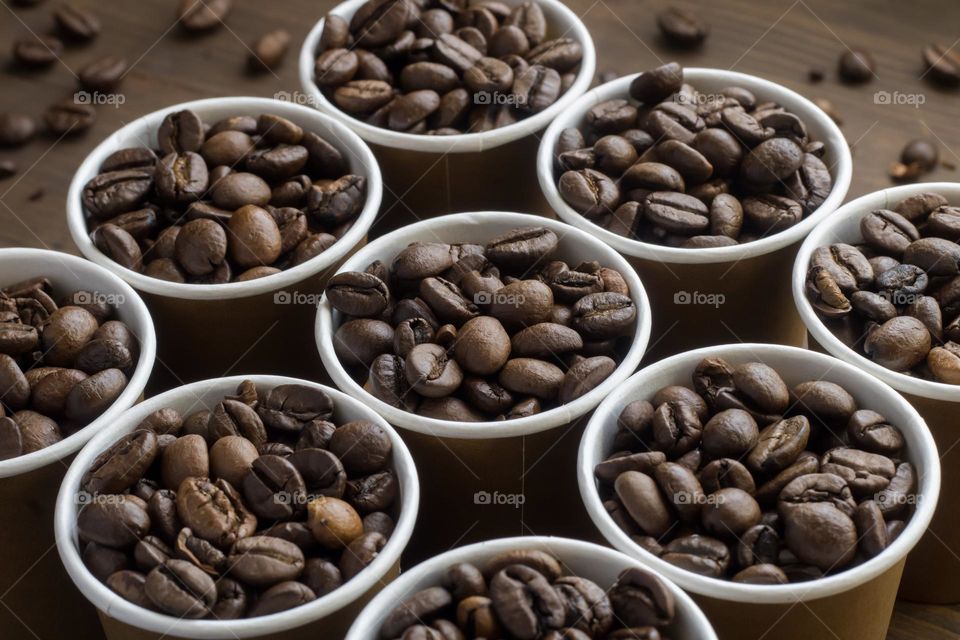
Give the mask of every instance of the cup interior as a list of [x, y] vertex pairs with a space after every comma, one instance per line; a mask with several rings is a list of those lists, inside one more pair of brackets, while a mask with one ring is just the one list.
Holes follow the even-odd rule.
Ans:
[[783, 86], [755, 76], [726, 70], [703, 68], [684, 68], [684, 80], [702, 93], [716, 92], [734, 85], [748, 89], [761, 101], [773, 100], [801, 118], [806, 125], [810, 138], [825, 143], [823, 161], [827, 166], [833, 179], [833, 188], [821, 206], [793, 227], [752, 242], [724, 247], [684, 249], [643, 242], [615, 234], [587, 219], [568, 205], [559, 194], [555, 169], [556, 145], [562, 130], [572, 127], [579, 128], [584, 126], [587, 111], [598, 104], [611, 99], [628, 97], [630, 84], [639, 74], [622, 77], [588, 91], [574, 103], [571, 108], [558, 115], [544, 135], [538, 152], [537, 169], [540, 186], [552, 208], [564, 221], [587, 231], [628, 256], [678, 264], [708, 264], [734, 261], [766, 254], [799, 242], [842, 203], [849, 188], [852, 175], [852, 159], [848, 145], [840, 129], [823, 110], [799, 94]]
[[[544, 129], [551, 120], [570, 106], [591, 85], [596, 69], [596, 52], [590, 32], [576, 14], [559, 0], [537, 0], [547, 20], [547, 38], [570, 37], [581, 43], [583, 56], [574, 84], [552, 105], [543, 111], [510, 125], [486, 132], [445, 136], [434, 136], [398, 132], [371, 125], [342, 111], [326, 97], [314, 80], [314, 66], [325, 19], [320, 20], [306, 37], [299, 58], [299, 72], [301, 85], [308, 101], [319, 109], [346, 123], [366, 141], [388, 147], [428, 153], [473, 153], [497, 147]], [[328, 12], [349, 20], [367, 0], [346, 0]], [[525, 0], [503, 0], [509, 6], [517, 6]]]
[[625, 278], [638, 311], [636, 329], [632, 343], [616, 370], [600, 385], [571, 403], [528, 417], [505, 421], [477, 422], [455, 422], [430, 418], [401, 410], [374, 397], [352, 378], [340, 362], [333, 349], [333, 335], [342, 322], [342, 314], [334, 309], [325, 295], [319, 304], [316, 328], [316, 340], [325, 368], [339, 387], [372, 408], [394, 425], [420, 433], [445, 437], [479, 439], [508, 437], [535, 433], [570, 422], [586, 413], [609, 394], [637, 368], [648, 344], [651, 328], [651, 311], [646, 293], [636, 272], [622, 256], [583, 232], [558, 221], [525, 214], [505, 212], [474, 212], [449, 215], [416, 223], [377, 239], [354, 254], [340, 267], [339, 272], [364, 270], [369, 264], [378, 259], [389, 265], [397, 254], [413, 242], [470, 242], [482, 244], [501, 234], [521, 226], [543, 226], [555, 231], [560, 241], [555, 258], [573, 264], [594, 260], [619, 271]]
[[21, 248], [0, 249], [0, 287], [41, 276], [49, 277], [57, 299], [81, 290], [104, 296], [107, 301], [114, 302], [115, 317], [126, 324], [140, 341], [140, 355], [126, 388], [109, 408], [85, 427], [56, 443], [38, 451], [0, 462], [0, 478], [14, 476], [34, 470], [63, 459], [77, 451], [97, 433], [110, 425], [124, 411], [134, 404], [142, 394], [153, 367], [156, 355], [156, 338], [150, 314], [139, 295], [126, 283], [105, 269], [75, 256], [55, 251]]
[[[940, 464], [936, 446], [924, 421], [912, 406], [882, 382], [846, 363], [829, 356], [793, 347], [749, 343], [709, 347], [673, 356], [643, 369], [622, 385], [620, 393], [605, 400], [595, 412], [584, 433], [578, 458], [578, 483], [588, 512], [603, 536], [616, 548], [655, 568], [686, 590], [706, 596], [739, 602], [772, 603], [794, 603], [800, 600], [813, 600], [849, 590], [878, 576], [904, 558], [924, 533], [934, 513], [940, 488]], [[594, 474], [594, 466], [612, 453], [618, 415], [626, 405], [635, 400], [651, 399], [658, 389], [674, 384], [692, 387], [692, 374], [698, 362], [705, 357], [722, 357], [733, 365], [756, 361], [763, 362], [776, 369], [789, 387], [808, 380], [824, 380], [843, 385], [857, 401], [859, 407], [876, 410], [901, 429], [906, 441], [904, 458], [915, 466], [919, 478], [916, 509], [905, 530], [884, 552], [860, 565], [815, 581], [784, 585], [751, 585], [700, 576], [664, 561], [637, 545], [608, 515], [602, 503]]]
[[482, 569], [483, 564], [499, 553], [519, 549], [534, 549], [547, 552], [557, 557], [569, 573], [592, 580], [606, 590], [613, 586], [619, 573], [628, 567], [639, 566], [658, 574], [674, 596], [676, 603], [675, 621], [669, 630], [671, 639], [680, 640], [716, 640], [716, 635], [706, 617], [692, 599], [685, 592], [649, 566], [608, 548], [586, 542], [550, 536], [530, 536], [491, 540], [457, 548], [430, 559], [408, 570], [373, 599], [358, 617], [346, 636], [346, 640], [378, 640], [385, 616], [402, 601], [423, 589], [442, 584], [447, 568], [456, 563], [467, 562], [475, 564]]
[[[419, 481], [412, 457], [399, 435], [387, 422], [361, 403], [341, 392], [312, 382], [279, 376], [252, 375], [230, 377], [197, 382], [163, 393], [135, 406], [118, 417], [110, 428], [101, 432], [79, 453], [67, 472], [58, 497], [54, 522], [58, 551], [70, 577], [92, 604], [109, 616], [125, 623], [151, 632], [201, 640], [248, 638], [294, 629], [332, 615], [384, 581], [384, 576], [396, 564], [412, 533], [419, 505]], [[334, 400], [334, 421], [340, 423], [358, 419], [372, 422], [386, 429], [392, 443], [392, 465], [400, 482], [400, 508], [395, 530], [376, 559], [353, 579], [334, 591], [308, 604], [276, 614], [239, 620], [221, 621], [180, 619], [144, 609], [119, 597], [89, 572], [79, 555], [77, 527], [78, 499], [81, 479], [98, 455], [122, 436], [132, 431], [147, 415], [161, 408], [172, 407], [185, 414], [205, 408], [211, 409], [227, 394], [234, 394], [240, 382], [250, 379], [260, 391], [284, 384], [301, 384], [324, 390]]]
[[899, 202], [911, 196], [926, 192], [942, 194], [952, 206], [960, 205], [960, 183], [921, 183], [890, 188], [869, 194], [847, 203], [814, 230], [800, 248], [794, 267], [792, 284], [796, 306], [809, 332], [829, 353], [866, 371], [898, 390], [922, 397], [950, 402], [960, 402], [960, 385], [952, 385], [910, 376], [881, 366], [846, 345], [824, 324], [806, 296], [805, 284], [811, 256], [817, 248], [837, 243], [858, 244], [864, 242], [859, 222], [867, 214], [876, 209], [891, 209]]
[[[98, 145], [85, 159], [72, 179], [67, 196], [67, 222], [73, 240], [85, 257], [114, 272], [137, 289], [157, 295], [197, 300], [242, 298], [274, 291], [293, 285], [334, 265], [363, 240], [375, 219], [381, 202], [383, 186], [378, 164], [368, 146], [348, 128], [313, 109], [287, 101], [254, 97], [224, 97], [199, 100], [175, 105], [145, 115], [118, 130]], [[289, 119], [306, 130], [315, 132], [343, 153], [348, 162], [350, 172], [367, 177], [366, 202], [349, 230], [333, 245], [319, 255], [301, 264], [272, 275], [250, 281], [219, 284], [192, 284], [167, 282], [123, 267], [101, 252], [92, 241], [81, 201], [81, 194], [86, 183], [98, 174], [103, 161], [112, 153], [122, 148], [146, 146], [156, 150], [158, 128], [167, 115], [182, 110], [193, 110], [206, 125], [228, 116], [273, 114]]]

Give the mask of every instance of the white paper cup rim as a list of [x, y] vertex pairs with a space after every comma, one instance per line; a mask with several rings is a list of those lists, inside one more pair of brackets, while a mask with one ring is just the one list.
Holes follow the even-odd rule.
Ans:
[[[88, 154], [74, 175], [69, 187], [66, 206], [68, 227], [73, 240], [85, 257], [118, 275], [138, 290], [166, 297], [204, 301], [243, 298], [271, 292], [292, 286], [334, 265], [362, 241], [375, 220], [381, 204], [383, 185], [378, 163], [366, 143], [348, 128], [334, 119], [313, 109], [289, 102], [260, 97], [235, 96], [203, 99], [176, 104], [144, 115], [115, 131]], [[81, 200], [84, 185], [97, 174], [105, 158], [118, 149], [143, 143], [147, 132], [155, 132], [166, 115], [180, 110], [192, 110], [204, 120], [223, 117], [229, 114], [247, 115], [273, 114], [311, 124], [303, 126], [308, 130], [325, 132], [321, 137], [357, 159], [362, 170], [357, 172], [367, 179], [365, 204], [363, 208], [345, 234], [326, 250], [308, 261], [275, 274], [247, 281], [218, 284], [175, 283], [148, 276], [121, 266], [97, 249], [91, 238]]]
[[[624, 568], [639, 567], [656, 574], [668, 588], [676, 600], [678, 616], [686, 616], [695, 628], [697, 636], [690, 636], [689, 640], [716, 640], [717, 636], [706, 616], [692, 598], [669, 579], [649, 565], [615, 550], [588, 542], [553, 536], [524, 536], [489, 540], [453, 549], [429, 559], [409, 569], [368, 603], [346, 635], [345, 640], [366, 640], [379, 639], [383, 619], [397, 604], [413, 594], [418, 583], [431, 576], [457, 563], [467, 562], [480, 564], [497, 554], [508, 551], [534, 549], [544, 550], [556, 556], [564, 563], [572, 557], [585, 558], [601, 558], [612, 561], [622, 562]], [[581, 571], [580, 577], [592, 578]]]
[[[58, 550], [69, 576], [87, 599], [105, 614], [126, 624], [156, 633], [200, 640], [227, 640], [262, 636], [300, 627], [334, 614], [355, 601], [379, 583], [399, 559], [412, 534], [419, 505], [419, 480], [411, 454], [395, 430], [383, 419], [361, 403], [336, 389], [310, 381], [280, 376], [251, 374], [199, 381], [173, 389], [144, 401], [121, 416], [112, 427], [101, 432], [79, 453], [67, 472], [57, 498], [54, 526]], [[285, 384], [300, 384], [324, 390], [334, 400], [335, 414], [339, 407], [346, 407], [387, 430], [392, 443], [393, 466], [401, 485], [401, 507], [395, 530], [375, 560], [354, 578], [332, 592], [300, 607], [270, 615], [236, 620], [187, 620], [144, 609], [122, 598], [90, 573], [83, 562], [77, 544], [76, 496], [83, 475], [98, 455], [124, 434], [129, 432], [148, 414], [192, 395], [199, 399], [204, 393], [232, 393], [243, 380], [251, 380], [259, 387], [273, 387]]]
[[2, 287], [32, 277], [48, 276], [57, 281], [55, 274], [43, 271], [43, 267], [31, 268], [33, 264], [45, 263], [60, 269], [76, 280], [75, 290], [89, 289], [92, 275], [109, 285], [109, 289], [97, 292], [123, 295], [123, 304], [116, 307], [117, 319], [123, 319], [140, 341], [140, 356], [124, 390], [105, 412], [85, 426], [59, 442], [34, 452], [0, 462], [0, 479], [27, 473], [64, 459], [74, 453], [137, 401], [142, 394], [154, 365], [156, 354], [156, 337], [152, 318], [145, 304], [136, 291], [109, 270], [76, 256], [56, 251], [30, 248], [0, 248], [0, 266], [6, 274], [19, 265], [36, 272], [24, 278], [16, 277], [0, 283]]
[[[909, 403], [884, 383], [853, 366], [830, 356], [794, 347], [747, 343], [714, 346], [678, 354], [642, 369], [625, 383], [617, 397], [610, 397], [599, 406], [585, 429], [578, 456], [578, 480], [582, 499], [592, 520], [606, 540], [616, 548], [643, 561], [688, 591], [708, 597], [736, 602], [768, 604], [792, 604], [827, 597], [848, 591], [876, 578], [904, 559], [924, 534], [934, 514], [941, 483], [940, 463], [936, 445], [923, 419]], [[707, 357], [722, 357], [741, 362], [782, 358], [813, 363], [824, 370], [824, 379], [853, 381], [869, 390], [870, 407], [885, 415], [895, 410], [899, 415], [910, 417], [907, 423], [897, 423], [911, 444], [908, 458], [915, 466], [920, 477], [918, 493], [922, 498], [903, 532], [884, 552], [862, 564], [818, 580], [785, 585], [751, 585], [701, 576], [668, 563], [633, 542], [628, 534], [616, 525], [603, 507], [596, 484], [593, 467], [610, 452], [603, 451], [603, 435], [615, 425], [620, 408], [631, 400], [649, 398], [665, 383], [672, 384], [677, 373], [686, 372], [685, 386], [698, 361]]]
[[[581, 45], [583, 53], [579, 71], [573, 84], [556, 102], [545, 110], [510, 125], [485, 132], [444, 136], [434, 136], [401, 132], [371, 125], [346, 113], [328, 100], [313, 80], [316, 55], [325, 20], [321, 19], [307, 35], [299, 55], [299, 73], [301, 86], [307, 97], [320, 110], [345, 123], [368, 142], [391, 148], [438, 154], [479, 152], [498, 147], [542, 130], [555, 117], [570, 107], [591, 84], [596, 68], [596, 51], [589, 31], [578, 16], [559, 0], [536, 0], [548, 14], [548, 22], [551, 15], [562, 20], [560, 33], [577, 40]], [[346, 0], [328, 12], [349, 19], [366, 0]], [[508, 0], [507, 4], [519, 4], [519, 0]]]
[[559, 221], [521, 213], [494, 211], [484, 211], [453, 214], [414, 223], [375, 240], [359, 250], [342, 264], [338, 272], [361, 271], [377, 258], [388, 262], [403, 248], [414, 241], [431, 240], [441, 237], [453, 227], [476, 229], [476, 234], [459, 236], [459, 241], [482, 242], [496, 234], [485, 228], [493, 222], [512, 227], [543, 226], [552, 230], [559, 236], [561, 248], [565, 237], [570, 236], [595, 250], [594, 260], [621, 273], [628, 285], [637, 310], [636, 330], [630, 349], [611, 375], [593, 390], [570, 403], [530, 416], [511, 420], [478, 422], [460, 422], [430, 418], [394, 407], [374, 397], [352, 378], [340, 362], [333, 348], [334, 323], [332, 306], [325, 294], [319, 303], [315, 331], [317, 345], [325, 368], [337, 386], [371, 407], [395, 426], [426, 435], [464, 439], [489, 439], [529, 435], [570, 423], [593, 409], [603, 397], [613, 392], [639, 365], [649, 341], [651, 330], [651, 309], [645, 289], [634, 268], [620, 255], [585, 232]]
[[[939, 193], [955, 204], [960, 204], [960, 183], [936, 183], [923, 183], [893, 187], [868, 194], [847, 203], [812, 231], [799, 250], [794, 266], [792, 287], [796, 306], [807, 329], [818, 343], [833, 355], [870, 373], [899, 391], [925, 398], [950, 402], [960, 402], [960, 385], [953, 385], [906, 375], [881, 366], [847, 346], [828, 329], [817, 314], [807, 298], [805, 288], [806, 277], [813, 252], [818, 248], [838, 242], [856, 244], [863, 241], [859, 228], [859, 220], [872, 210], [892, 207], [901, 200], [916, 194], [927, 192]], [[857, 229], [850, 228], [856, 220]]]
[[554, 211], [565, 221], [589, 232], [628, 256], [670, 264], [711, 264], [732, 262], [761, 256], [784, 248], [800, 241], [843, 202], [850, 185], [852, 174], [852, 159], [848, 144], [838, 126], [825, 112], [803, 96], [779, 84], [751, 75], [727, 70], [706, 68], [684, 68], [684, 81], [699, 89], [719, 90], [727, 86], [738, 85], [750, 90], [761, 100], [774, 100], [799, 116], [810, 130], [816, 129], [819, 133], [816, 137], [836, 159], [830, 169], [833, 181], [832, 190], [821, 206], [793, 227], [751, 242], [731, 246], [688, 249], [648, 243], [618, 235], [592, 222], [569, 206], [559, 194], [555, 172], [554, 148], [561, 132], [567, 128], [580, 126], [585, 113], [595, 105], [610, 99], [628, 97], [630, 83], [638, 74], [622, 77], [588, 91], [554, 120], [544, 135], [538, 151], [537, 170], [541, 189]]

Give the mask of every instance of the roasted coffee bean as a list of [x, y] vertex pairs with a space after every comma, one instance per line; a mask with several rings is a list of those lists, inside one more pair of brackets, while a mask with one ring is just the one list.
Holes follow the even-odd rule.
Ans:
[[0, 146], [19, 146], [24, 144], [32, 138], [36, 131], [36, 123], [30, 116], [19, 113], [8, 113], [0, 113]]
[[684, 47], [693, 47], [702, 43], [709, 33], [709, 26], [703, 19], [693, 12], [677, 7], [670, 7], [657, 14], [657, 24], [664, 37], [673, 45]]
[[101, 29], [100, 19], [90, 11], [71, 4], [64, 4], [57, 8], [53, 15], [56, 24], [61, 33], [66, 37], [79, 40], [90, 40], [96, 37]]
[[212, 30], [223, 24], [232, 6], [232, 0], [210, 0], [206, 2], [200, 2], [196, 0], [181, 0], [178, 6], [177, 14], [178, 22], [187, 30], [193, 32], [200, 32]]
[[217, 589], [213, 579], [191, 563], [181, 560], [171, 559], [151, 571], [147, 576], [144, 587], [146, 595], [152, 603], [166, 613], [183, 618], [201, 618], [208, 615], [217, 598]]
[[27, 67], [48, 67], [58, 60], [63, 51], [63, 43], [58, 39], [52, 36], [40, 37], [35, 36], [18, 40], [13, 44], [13, 56], [20, 65]]
[[286, 29], [274, 29], [263, 34], [250, 47], [249, 65], [252, 69], [266, 71], [278, 68], [285, 56], [291, 42], [291, 35]]
[[838, 64], [838, 74], [843, 81], [853, 84], [865, 83], [875, 77], [875, 63], [870, 53], [864, 50], [848, 50], [841, 55]]
[[91, 105], [75, 103], [73, 100], [52, 105], [44, 111], [44, 121], [48, 130], [58, 136], [78, 135], [88, 130], [96, 122], [96, 111]]

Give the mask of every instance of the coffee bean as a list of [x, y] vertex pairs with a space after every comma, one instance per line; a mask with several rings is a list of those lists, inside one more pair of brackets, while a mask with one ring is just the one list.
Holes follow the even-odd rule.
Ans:
[[7, 113], [0, 113], [0, 146], [9, 146], [13, 147], [22, 145], [29, 141], [34, 135], [36, 131], [36, 125], [34, 120], [28, 115], [17, 113], [5, 112]]
[[950, 47], [940, 44], [929, 44], [922, 49], [922, 56], [928, 73], [933, 80], [946, 85], [955, 85], [960, 83], [960, 56]]
[[267, 71], [278, 68], [286, 55], [290, 45], [292, 36], [286, 29], [275, 29], [265, 33], [254, 42], [250, 48], [249, 66], [254, 70]]
[[20, 39], [13, 44], [13, 56], [20, 65], [31, 68], [48, 67], [58, 60], [63, 51], [63, 43], [57, 38], [51, 36]]
[[232, 0], [210, 0], [202, 3], [196, 0], [180, 0], [177, 11], [177, 21], [189, 32], [203, 32], [217, 28], [223, 24], [232, 6]]
[[852, 50], [848, 49], [841, 56], [838, 63], [838, 74], [842, 80], [848, 83], [855, 84], [863, 83], [868, 81], [875, 76], [875, 63], [870, 53], [864, 50]]
[[90, 40], [96, 37], [101, 29], [101, 22], [98, 16], [90, 11], [71, 4], [63, 4], [55, 10], [53, 16], [58, 29], [67, 37], [79, 40]]
[[657, 14], [657, 24], [662, 34], [672, 45], [684, 47], [693, 47], [702, 43], [709, 33], [709, 25], [698, 15], [690, 11], [676, 7], [670, 7]]
[[44, 121], [48, 130], [57, 136], [76, 135], [83, 133], [93, 125], [96, 119], [96, 111], [91, 105], [79, 104], [69, 101], [50, 106], [44, 113]]
[[89, 91], [111, 92], [117, 88], [128, 70], [127, 61], [123, 58], [115, 56], [107, 56], [91, 63], [79, 71], [79, 79], [82, 86]]

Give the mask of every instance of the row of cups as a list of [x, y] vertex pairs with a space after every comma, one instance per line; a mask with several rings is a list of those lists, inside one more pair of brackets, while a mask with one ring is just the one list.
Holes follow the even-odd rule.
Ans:
[[[548, 532], [589, 539], [594, 525], [606, 542], [623, 552], [620, 565], [641, 561], [689, 592], [723, 636], [753, 638], [772, 628], [778, 637], [800, 637], [825, 624], [840, 637], [884, 637], [907, 554], [921, 539], [933, 517], [940, 486], [940, 461], [936, 446], [920, 414], [903, 397], [862, 368], [819, 353], [782, 345], [740, 344], [687, 351], [637, 370], [649, 340], [652, 312], [640, 279], [624, 258], [596, 238], [553, 220], [511, 212], [464, 213], [425, 221], [383, 237], [358, 250], [339, 268], [355, 270], [377, 258], [388, 261], [417, 237], [451, 241], [466, 237], [482, 242], [518, 226], [537, 224], [549, 227], [561, 237], [557, 257], [573, 263], [591, 258], [620, 271], [628, 281], [640, 319], [630, 348], [621, 365], [603, 384], [574, 402], [551, 411], [512, 421], [469, 424], [434, 420], [396, 410], [368, 394], [352, 380], [335, 355], [331, 337], [340, 319], [325, 298], [320, 302], [314, 335], [325, 367], [342, 392], [326, 387], [345, 420], [361, 418], [382, 425], [392, 436], [403, 504], [397, 530], [378, 560], [358, 579], [311, 605], [278, 615], [228, 624], [206, 621], [179, 621], [143, 610], [117, 597], [84, 567], [77, 544], [76, 521], [80, 480], [95, 458], [121, 435], [132, 430], [148, 413], [165, 406], [182, 410], [209, 405], [238, 386], [239, 376], [188, 384], [135, 405], [155, 364], [156, 343], [150, 312], [137, 293], [115, 275], [87, 261], [58, 253], [24, 249], [0, 250], [0, 264], [14, 282], [43, 272], [59, 287], [83, 286], [124, 300], [117, 313], [141, 337], [142, 355], [125, 395], [91, 426], [48, 449], [0, 463], [5, 513], [4, 567], [15, 573], [6, 599], [13, 611], [21, 594], [31, 606], [41, 606], [29, 590], [32, 579], [50, 575], [43, 565], [56, 559], [42, 533], [50, 525], [53, 496], [59, 488], [55, 522], [57, 542], [66, 569], [86, 598], [97, 606], [109, 638], [141, 637], [144, 632], [189, 637], [262, 636], [298, 628], [321, 619], [331, 625], [354, 619], [363, 603], [395, 576], [402, 551], [424, 556], [453, 546], [472, 521], [481, 520], [470, 539], [486, 539], [516, 533]], [[610, 452], [620, 411], [632, 400], [649, 399], [656, 390], [670, 384], [688, 384], [691, 370], [706, 356], [721, 356], [734, 365], [759, 359], [782, 373], [789, 386], [810, 378], [835, 382], [903, 429], [909, 455], [920, 476], [918, 507], [905, 532], [880, 556], [856, 568], [816, 582], [781, 586], [738, 585], [697, 576], [665, 563], [641, 548], [613, 522], [604, 507], [594, 479], [594, 466]], [[386, 590], [358, 620], [374, 620], [452, 559], [442, 554]], [[509, 544], [565, 549], [572, 544], [581, 563], [583, 553], [609, 556], [596, 546], [534, 535], [524, 539], [471, 546], [452, 553], [484, 555]], [[526, 511], [459, 509], [481, 490], [524, 494]], [[290, 380], [271, 376], [250, 376], [258, 385], [273, 386]], [[62, 476], [73, 452], [92, 438]], [[62, 598], [60, 607], [66, 616], [72, 598]]]
[[[118, 314], [142, 339], [141, 357], [125, 393], [89, 427], [48, 449], [0, 463], [0, 500], [6, 525], [0, 532], [0, 592], [13, 629], [32, 625], [43, 638], [91, 613], [66, 583], [54, 617], [35, 589], [50, 589], [49, 576], [62, 575], [49, 532], [57, 490], [56, 535], [64, 565], [85, 596], [97, 606], [109, 638], [303, 636], [325, 629], [343, 629], [356, 618], [351, 640], [376, 637], [381, 617], [403, 596], [435, 580], [442, 568], [460, 560], [478, 561], [503, 549], [531, 547], [552, 551], [581, 575], [609, 585], [620, 568], [639, 561], [693, 594], [696, 604], [675, 587], [684, 627], [675, 629], [675, 638], [715, 638], [698, 605], [723, 637], [816, 637], [883, 638], [908, 552], [920, 541], [907, 566], [906, 594], [929, 601], [960, 601], [960, 581], [952, 549], [958, 523], [948, 504], [934, 515], [943, 464], [945, 487], [960, 485], [951, 421], [960, 389], [886, 371], [846, 347], [822, 325], [803, 293], [807, 266], [813, 249], [838, 241], [860, 242], [859, 219], [868, 212], [922, 191], [935, 191], [960, 203], [959, 185], [931, 184], [891, 189], [856, 200], [839, 209], [850, 183], [852, 160], [842, 134], [825, 113], [796, 93], [762, 79], [728, 71], [687, 68], [684, 78], [705, 92], [736, 84], [784, 106], [804, 120], [813, 138], [822, 141], [835, 186], [821, 207], [797, 226], [758, 241], [738, 246], [688, 250], [644, 244], [609, 233], [569, 208], [557, 192], [553, 170], [555, 142], [563, 128], [580, 125], [588, 108], [627, 92], [630, 76], [587, 91], [595, 70], [595, 53], [588, 31], [570, 10], [555, 0], [539, 0], [551, 25], [583, 43], [583, 61], [574, 85], [553, 107], [507, 128], [470, 136], [427, 137], [364, 126], [332, 106], [311, 80], [322, 20], [306, 39], [300, 61], [303, 89], [323, 113], [296, 103], [255, 98], [217, 98], [173, 106], [131, 122], [97, 147], [79, 168], [68, 194], [67, 217], [72, 237], [89, 262], [61, 254], [15, 249], [0, 251], [4, 284], [43, 274], [57, 285], [123, 295]], [[310, 605], [264, 618], [227, 623], [172, 620], [123, 602], [85, 569], [77, 549], [75, 496], [83, 473], [97, 455], [153, 408], [191, 403], [232, 391], [239, 379], [223, 378], [230, 371], [288, 374], [307, 379], [328, 376], [344, 393], [327, 388], [343, 412], [385, 425], [394, 440], [403, 506], [397, 532], [374, 564], [361, 577]], [[902, 427], [920, 480], [918, 508], [904, 533], [880, 556], [844, 573], [810, 583], [770, 587], [733, 584], [695, 576], [657, 559], [630, 540], [605, 513], [593, 477], [593, 467], [608, 451], [620, 408], [668, 383], [687, 383], [690, 371], [704, 355], [721, 356], [735, 363], [759, 359], [784, 373], [788, 383], [820, 378], [841, 384]], [[603, 384], [570, 404], [522, 419], [468, 425], [425, 418], [396, 410], [369, 395], [346, 372], [333, 351], [332, 335], [340, 319], [320, 293], [335, 271], [361, 270], [376, 258], [387, 261], [414, 240], [480, 241], [525, 224], [548, 226], [561, 238], [558, 257], [572, 264], [591, 259], [618, 269], [626, 278], [640, 314], [636, 334], [623, 362]], [[260, 280], [215, 285], [170, 284], [120, 267], [97, 249], [89, 238], [79, 193], [112, 151], [156, 140], [157, 127], [168, 113], [185, 109], [210, 122], [229, 115], [273, 113], [335, 142], [348, 159], [351, 172], [367, 177], [367, 200], [353, 227], [323, 254], [299, 266]], [[403, 550], [418, 559], [463, 542], [457, 537], [476, 520], [468, 540], [545, 532], [583, 538], [601, 536], [626, 556], [588, 543], [530, 535], [461, 547], [416, 566], [392, 583]], [[407, 215], [490, 209], [522, 210], [557, 216], [563, 221], [492, 211], [456, 214], [408, 225], [367, 245], [367, 234], [380, 214], [390, 228]], [[523, 509], [464, 509], [478, 490], [525, 495]], [[677, 294], [722, 294], [724, 305], [693, 307], [677, 304]], [[152, 371], [162, 388], [179, 388], [136, 405]], [[348, 0], [333, 11], [348, 19], [364, 0]], [[809, 332], [813, 346], [840, 359], [781, 345], [805, 346]], [[259, 384], [279, 384], [279, 377], [250, 375]], [[672, 355], [635, 373], [646, 352], [647, 363]], [[360, 614], [361, 606], [383, 587], [381, 594]], [[697, 346], [748, 343], [693, 351]], [[311, 334], [319, 349], [302, 347]]]

